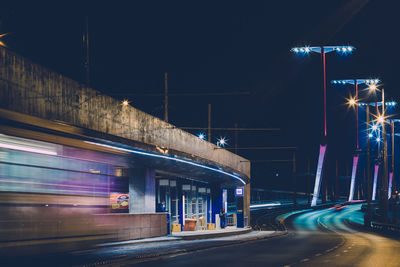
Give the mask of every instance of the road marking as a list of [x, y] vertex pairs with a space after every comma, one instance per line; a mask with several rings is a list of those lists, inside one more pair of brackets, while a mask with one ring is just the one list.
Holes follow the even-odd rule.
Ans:
[[306, 262], [310, 260], [307, 258], [303, 259], [299, 262]]
[[347, 248], [349, 249], [353, 248], [351, 247], [351, 246]]
[[318, 253], [314, 255], [317, 256], [317, 257], [323, 255], [321, 253]]
[[339, 255], [341, 254], [337, 254], [337, 255], [334, 256], [336, 257], [341, 256]]
[[290, 265], [284, 265], [284, 267], [290, 267]]
[[345, 253], [346, 253], [349, 251], [347, 250], [342, 251]]

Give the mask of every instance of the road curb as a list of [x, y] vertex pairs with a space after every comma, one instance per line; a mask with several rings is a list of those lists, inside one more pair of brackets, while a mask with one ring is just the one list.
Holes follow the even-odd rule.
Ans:
[[252, 227], [247, 229], [243, 229], [242, 231], [228, 232], [217, 233], [213, 234], [214, 233], [206, 234], [193, 235], [183, 236], [178, 237], [182, 240], [191, 240], [210, 239], [220, 237], [230, 236], [234, 236], [248, 233], [253, 231]]
[[347, 219], [343, 219], [344, 223], [350, 227], [355, 228], [358, 230], [360, 230], [361, 228], [361, 230], [370, 232], [372, 230], [367, 228], [362, 224], [361, 224], [351, 221]]

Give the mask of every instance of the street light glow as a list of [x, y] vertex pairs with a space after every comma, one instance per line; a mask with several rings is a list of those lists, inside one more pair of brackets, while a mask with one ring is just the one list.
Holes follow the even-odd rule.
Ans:
[[370, 138], [374, 137], [373, 136], [373, 134], [369, 133], [368, 136]]
[[205, 140], [205, 134], [203, 133], [199, 133], [198, 136], [200, 139]]
[[353, 99], [351, 99], [348, 101], [349, 105], [353, 105], [352, 106], [356, 104], [356, 100], [352, 98]]
[[122, 101], [122, 105], [125, 106], [129, 105], [129, 101], [125, 99], [125, 100]]
[[381, 138], [378, 137], [377, 139], [376, 137], [376, 141], [379, 142], [381, 141]]
[[379, 123], [383, 123], [384, 121], [384, 117], [381, 115], [377, 117], [379, 118], [377, 119]]
[[[4, 42], [0, 40], [0, 46], [5, 47], [7, 47], [5, 43]], [[6, 34], [0, 34], [0, 39], [3, 38], [3, 37], [8, 35], [8, 33], [4, 33]]]
[[308, 46], [305, 46], [301, 47], [295, 47], [291, 49], [292, 52], [299, 53], [303, 53], [307, 54], [311, 52], [322, 53], [322, 52], [327, 53], [334, 51], [336, 51], [344, 54], [351, 53], [355, 48], [351, 46], [320, 46], [312, 47]]
[[376, 131], [378, 127], [375, 123], [373, 126], [372, 124], [372, 130]]
[[218, 146], [223, 147], [227, 144], [226, 138], [224, 137], [220, 137], [222, 138], [218, 139], [217, 144]]

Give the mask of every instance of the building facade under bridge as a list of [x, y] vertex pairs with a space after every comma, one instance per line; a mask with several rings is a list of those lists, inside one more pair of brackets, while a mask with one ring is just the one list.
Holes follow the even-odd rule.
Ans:
[[40, 66], [0, 46], [0, 176], [0, 200], [4, 233], [1, 237], [2, 242], [23, 242], [34, 239], [41, 240], [46, 244], [53, 240], [71, 237], [94, 240], [104, 238], [122, 240], [165, 235], [171, 230], [179, 231], [193, 229], [185, 224], [195, 222], [194, 230], [211, 228], [218, 223], [219, 213], [223, 207], [228, 212], [229, 224], [244, 228], [249, 222], [250, 182], [250, 161], [179, 129], [172, 125], [132, 107], [122, 105], [116, 100]]

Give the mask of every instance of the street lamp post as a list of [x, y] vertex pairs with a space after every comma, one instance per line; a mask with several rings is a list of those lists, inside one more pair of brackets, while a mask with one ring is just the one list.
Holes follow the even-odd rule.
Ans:
[[[383, 119], [382, 123], [381, 121], [382, 126], [383, 148], [383, 174], [382, 187], [383, 185], [382, 193], [382, 197], [381, 197], [383, 209], [383, 218], [385, 222], [387, 222], [388, 216], [388, 197], [387, 199], [388, 191], [388, 177], [387, 146], [387, 142], [386, 129], [385, 120]], [[384, 119], [385, 111], [385, 100], [384, 89], [382, 89], [382, 115], [381, 115]]]
[[366, 108], [366, 118], [367, 138], [367, 215], [365, 219], [364, 217], [364, 225], [368, 227], [370, 227], [371, 215], [371, 183], [370, 164], [370, 146], [369, 127], [369, 103]]
[[335, 51], [339, 53], [345, 54], [350, 53], [354, 50], [354, 46], [320, 46], [312, 47], [307, 46], [303, 47], [295, 47], [290, 50], [297, 54], [308, 54], [312, 52], [321, 54], [322, 63], [323, 71], [323, 80], [324, 96], [323, 100], [324, 105], [323, 124], [323, 141], [321, 145], [320, 144], [320, 149], [317, 168], [314, 189], [314, 193], [312, 201], [311, 206], [315, 206], [320, 192], [322, 170], [324, 165], [325, 158], [327, 145], [327, 125], [326, 102], [326, 61], [325, 54], [331, 52]]
[[[360, 102], [359, 104], [360, 106], [364, 106], [366, 107], [368, 112], [369, 112], [369, 106], [374, 106], [376, 109], [377, 115], [373, 115], [377, 117], [376, 122], [376, 123], [372, 125], [371, 130], [369, 127], [369, 123], [367, 124], [368, 130], [367, 137], [368, 135], [367, 144], [368, 146], [369, 139], [373, 138], [372, 132], [376, 132], [377, 137], [376, 138], [378, 148], [377, 149], [377, 157], [379, 162], [375, 164], [374, 177], [373, 187], [372, 192], [372, 200], [376, 200], [376, 195], [377, 179], [379, 168], [380, 163], [384, 157], [384, 153], [383, 153], [380, 148], [380, 144], [382, 140], [382, 143], [383, 143], [383, 134], [381, 134], [378, 125], [380, 124], [382, 127], [382, 131], [383, 133], [384, 124], [387, 121], [391, 121], [386, 119], [385, 118], [384, 114], [380, 114], [379, 111], [379, 106], [382, 106], [382, 102]], [[397, 105], [398, 104], [394, 101], [387, 101], [389, 102], [385, 102], [385, 106], [389, 106], [393, 107]], [[385, 146], [382, 144], [382, 148]], [[399, 121], [397, 120], [392, 120], [395, 121]], [[381, 150], [382, 153], [380, 153]], [[381, 194], [383, 194], [382, 191]], [[387, 143], [387, 138], [386, 141]], [[382, 185], [383, 187], [383, 182]]]
[[[349, 79], [345, 80], [332, 80], [331, 83], [335, 85], [344, 85], [349, 84], [354, 85], [355, 98], [350, 98], [349, 103], [350, 105], [355, 107], [356, 115], [356, 149], [355, 153], [353, 157], [353, 164], [349, 195], [348, 201], [352, 201], [354, 197], [354, 192], [356, 176], [358, 167], [360, 147], [359, 149], [359, 133], [358, 129], [359, 125], [358, 121], [359, 121], [358, 111], [359, 107], [359, 102], [358, 85], [364, 84], [369, 85], [369, 90], [376, 90], [376, 86], [381, 81], [378, 79]], [[367, 165], [367, 174], [369, 171], [370, 166]], [[368, 127], [369, 123], [367, 123], [367, 128], [369, 132]], [[368, 113], [369, 111], [369, 104], [368, 107]]]

